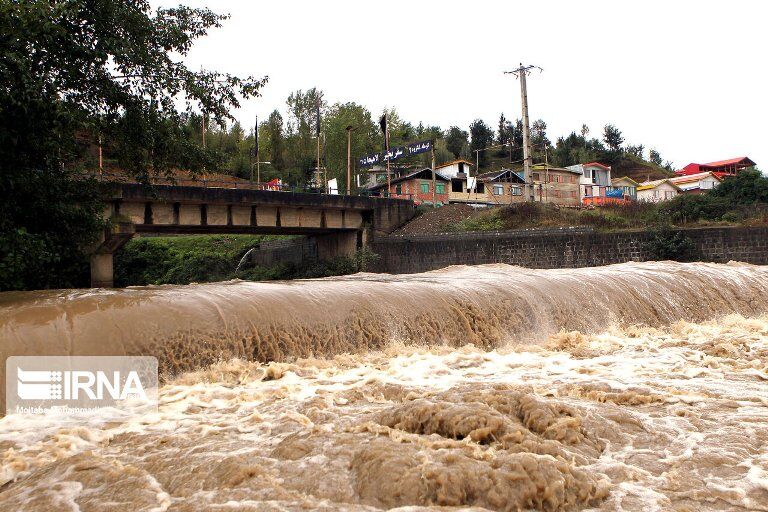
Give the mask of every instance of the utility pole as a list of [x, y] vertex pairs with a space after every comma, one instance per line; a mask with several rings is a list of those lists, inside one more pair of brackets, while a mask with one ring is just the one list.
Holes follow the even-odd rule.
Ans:
[[206, 147], [206, 115], [204, 111], [203, 110], [202, 117], [202, 146], [204, 150]]
[[389, 138], [388, 117], [386, 111], [384, 114], [384, 126], [385, 148], [386, 165], [387, 183], [387, 197], [391, 196], [391, 173], [390, 168], [389, 145]]
[[519, 68], [511, 71], [505, 72], [505, 74], [513, 74], [518, 77], [520, 81], [522, 109], [523, 137], [523, 149], [524, 157], [523, 161], [526, 201], [534, 201], [531, 177], [531, 153], [530, 130], [527, 96], [527, 87], [526, 78], [531, 69], [537, 68], [541, 71], [544, 71], [540, 67], [531, 65], [525, 66], [521, 63]]
[[98, 139], [98, 158], [99, 172], [100, 176], [103, 176], [103, 162], [102, 141], [102, 136], [103, 135], [99, 134]]
[[433, 139], [431, 146], [431, 155], [432, 177], [432, 200], [433, 208], [436, 208], [436, 172], [434, 144], [435, 141]]
[[255, 116], [254, 139], [255, 154], [257, 175], [257, 183], [261, 183], [260, 174], [260, 158], [259, 151], [258, 128], [258, 116]]

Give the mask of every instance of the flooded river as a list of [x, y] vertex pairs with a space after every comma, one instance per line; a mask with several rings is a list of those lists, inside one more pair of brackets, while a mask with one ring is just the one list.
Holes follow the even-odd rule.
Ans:
[[532, 270], [501, 265], [458, 267], [423, 274], [396, 276], [361, 274], [340, 278], [282, 283], [224, 283], [111, 290], [0, 294], [0, 354], [156, 355], [164, 375], [159, 411], [126, 421], [63, 425], [11, 415], [0, 420], [0, 510], [160, 511], [231, 510], [424, 510], [448, 506], [468, 510], [768, 510], [768, 268], [737, 264], [632, 263], [592, 269]]

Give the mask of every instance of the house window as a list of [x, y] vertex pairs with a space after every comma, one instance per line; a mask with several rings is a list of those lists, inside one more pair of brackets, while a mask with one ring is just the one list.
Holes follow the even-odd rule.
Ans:
[[422, 182], [420, 185], [420, 189], [421, 193], [429, 193], [429, 183], [425, 182]]
[[535, 181], [540, 181], [540, 174], [538, 173], [533, 173], [532, 176], [532, 180]]
[[511, 188], [511, 192], [513, 196], [518, 196], [522, 195], [522, 191], [520, 187], [516, 186], [512, 186]]
[[455, 193], [459, 193], [463, 192], [463, 181], [459, 180], [452, 180], [451, 185], [451, 191]]
[[445, 184], [439, 183], [437, 184], [436, 185], [436, 194], [444, 194], [445, 192]]
[[586, 186], [584, 189], [585, 196], [590, 197], [592, 196], [592, 187], [590, 186]]
[[479, 182], [476, 182], [476, 192], [479, 193], [485, 193], [484, 188], [484, 184], [485, 183], [477, 181]]
[[665, 191], [665, 199], [672, 199], [674, 196], [674, 192], [670, 191]]
[[402, 186], [401, 184], [397, 184], [396, 187], [396, 194], [400, 195], [401, 193], [402, 195]]
[[576, 182], [575, 176], [570, 176], [570, 182], [571, 184], [575, 184]]
[[496, 195], [503, 195], [504, 193], [504, 189], [503, 185], [493, 185], [493, 194]]
[[577, 196], [577, 195], [576, 191], [571, 191], [570, 194], [572, 198], [576, 198]]

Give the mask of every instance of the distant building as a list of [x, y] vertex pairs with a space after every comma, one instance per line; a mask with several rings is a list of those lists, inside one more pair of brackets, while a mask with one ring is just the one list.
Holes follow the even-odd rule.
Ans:
[[744, 156], [704, 164], [694, 163], [690, 163], [680, 170], [676, 171], [676, 176], [681, 176], [697, 174], [705, 172], [711, 172], [721, 179], [727, 176], [732, 176], [736, 175], [742, 171], [747, 169], [752, 168], [756, 165], [752, 160]]
[[595, 198], [605, 197], [611, 186], [611, 167], [597, 162], [588, 162], [590, 163], [579, 164], [566, 167], [565, 168], [577, 171], [581, 176], [579, 186], [579, 199], [581, 203], [591, 203], [595, 202]]
[[[417, 204], [433, 204], [432, 169], [425, 168], [394, 178], [390, 178], [389, 197], [413, 200]], [[440, 172], [435, 172], [434, 200], [438, 205], [447, 204], [449, 200], [449, 188], [452, 181]], [[387, 189], [386, 178], [384, 182], [367, 188], [371, 192], [386, 195]]]
[[659, 180], [649, 181], [641, 183], [637, 188], [637, 200], [647, 202], [657, 202], [670, 200], [682, 192], [680, 188], [668, 179], [661, 179]]
[[[618, 178], [613, 178], [611, 181], [611, 187], [613, 192], [620, 191], [621, 195], [624, 200], [637, 200], [637, 188], [639, 184], [634, 180], [626, 176]], [[608, 195], [612, 194], [609, 190]]]
[[475, 166], [467, 160], [459, 159], [442, 164], [435, 167], [435, 170], [444, 176], [449, 178], [453, 178], [461, 175], [470, 176], [472, 167]]
[[[358, 185], [367, 188], [369, 188], [386, 182], [387, 174], [387, 170], [386, 165], [374, 165], [366, 171], [365, 182]], [[390, 167], [390, 181], [401, 176], [408, 174], [420, 169], [420, 166], [413, 165], [391, 164]]]
[[697, 194], [711, 190], [720, 184], [722, 180], [713, 172], [703, 172], [701, 173], [677, 176], [670, 179], [671, 182], [680, 188], [682, 193]]
[[581, 176], [581, 172], [573, 168], [575, 166], [564, 168], [535, 165], [532, 168], [531, 179], [533, 182], [534, 200], [540, 202], [572, 206], [580, 205], [580, 196], [579, 191]]
[[507, 169], [497, 171], [487, 172], [474, 177], [469, 177], [465, 175], [461, 175], [451, 178], [450, 202], [483, 205], [506, 205], [520, 202], [524, 202], [524, 181], [518, 172]]

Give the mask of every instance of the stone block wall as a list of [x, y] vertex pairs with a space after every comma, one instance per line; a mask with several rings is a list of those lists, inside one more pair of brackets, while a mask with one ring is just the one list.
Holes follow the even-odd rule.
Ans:
[[[648, 231], [603, 233], [584, 228], [566, 228], [562, 229], [530, 230], [493, 233], [456, 233], [421, 236], [378, 236], [369, 247], [381, 257], [372, 271], [394, 273], [411, 273], [432, 270], [458, 264], [473, 265], [491, 263], [505, 263], [532, 268], [566, 268], [596, 266], [633, 261], [644, 261], [652, 258], [645, 246], [655, 235]], [[681, 230], [697, 247], [704, 261], [725, 262], [732, 260], [756, 264], [768, 264], [768, 227], [746, 228], [722, 227]]]

